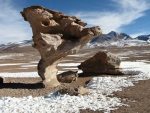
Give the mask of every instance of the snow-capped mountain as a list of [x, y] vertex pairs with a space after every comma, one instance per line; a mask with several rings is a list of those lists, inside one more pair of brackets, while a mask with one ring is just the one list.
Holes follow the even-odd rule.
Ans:
[[148, 35], [141, 35], [137, 37], [136, 38], [136, 39], [146, 41], [150, 42], [150, 34]]
[[33, 42], [32, 40], [23, 40], [25, 41], [17, 42], [11, 43], [13, 42], [9, 43], [0, 45], [0, 50], [7, 50], [5, 51], [9, 50], [12, 50], [18, 48], [26, 47], [27, 46], [31, 46]]
[[107, 34], [103, 34], [91, 40], [85, 47], [85, 48], [89, 48], [102, 47], [117, 46], [137, 46], [148, 45], [150, 44], [150, 40], [149, 35], [143, 35], [136, 37], [138, 38], [133, 38], [128, 35], [124, 33], [118, 33], [114, 31], [111, 31], [111, 32]]
[[[84, 48], [89, 48], [104, 47], [121, 46], [135, 46], [150, 45], [150, 35], [141, 35], [135, 38], [133, 38], [128, 35], [124, 33], [118, 33], [114, 31], [111, 31], [111, 32], [107, 34], [103, 34], [91, 40]], [[27, 51], [25, 48], [29, 47], [28, 48], [28, 50], [31, 49], [32, 48], [31, 46], [33, 42], [32, 40], [24, 40], [24, 41], [12, 43], [9, 43], [0, 45], [0, 51], [8, 51], [12, 50], [17, 51], [18, 47], [19, 49], [18, 51], [24, 50], [23, 49]]]
[[91, 40], [90, 43], [94, 43], [95, 42], [99, 43], [108, 42], [112, 42], [126, 40], [131, 40], [132, 38], [128, 35], [124, 33], [117, 33], [113, 31], [111, 31], [111, 32], [107, 34], [103, 34]]

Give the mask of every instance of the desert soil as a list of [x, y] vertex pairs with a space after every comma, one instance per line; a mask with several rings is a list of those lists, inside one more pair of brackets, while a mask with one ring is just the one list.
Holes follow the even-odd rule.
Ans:
[[[64, 88], [70, 88], [80, 86], [85, 86], [94, 76], [90, 77], [79, 77], [77, 81], [70, 84], [63, 84], [57, 87], [53, 88], [43, 88], [43, 86], [41, 82], [41, 78], [18, 78], [6, 77], [5, 79], [5, 83], [2, 85], [0, 85], [0, 97], [8, 97], [6, 96], [15, 97], [20, 97], [32, 95], [33, 97], [40, 96], [45, 96], [50, 93], [58, 90]], [[130, 106], [122, 106], [117, 109], [118, 110], [111, 111], [111, 113], [150, 113], [150, 80], [143, 80], [145, 81], [140, 81], [134, 85], [136, 86], [124, 88], [123, 89], [122, 91], [114, 92], [114, 96], [118, 96], [117, 97], [122, 99], [122, 102], [129, 105]], [[82, 50], [78, 53], [80, 54], [87, 53], [91, 53], [83, 56], [69, 56], [65, 58], [62, 62], [63, 63], [73, 63], [71, 62], [77, 63], [81, 62], [88, 58], [92, 56], [97, 52], [101, 50], [106, 50], [116, 54], [123, 60], [121, 61], [141, 61], [146, 63], [150, 63], [150, 46], [141, 47], [131, 47], [121, 48], [123, 47], [117, 48], [113, 48], [91, 49]], [[17, 54], [17, 55], [12, 56], [11, 58], [4, 58], [0, 60], [0, 64], [11, 63], [25, 63], [28, 65], [33, 65], [28, 67], [27, 66], [19, 65], [8, 65], [10, 66], [1, 65], [0, 69], [0, 73], [7, 72], [29, 72], [36, 71], [36, 66], [40, 58], [36, 50], [34, 56], [32, 52], [25, 52], [21, 51], [16, 51], [19, 53], [12, 52], [13, 54]], [[103, 113], [103, 111], [102, 111], [81, 110], [81, 113]], [[67, 71], [66, 67], [60, 67], [58, 65], [58, 69], [63, 71]], [[0, 54], [3, 55], [10, 54], [10, 50], [9, 52], [1, 52]], [[22, 55], [18, 56], [18, 54], [20, 54]], [[73, 68], [75, 67], [70, 67]]]

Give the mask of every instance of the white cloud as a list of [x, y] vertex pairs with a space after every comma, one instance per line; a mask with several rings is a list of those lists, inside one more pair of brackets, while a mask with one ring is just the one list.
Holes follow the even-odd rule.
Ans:
[[15, 9], [17, 8], [14, 8], [10, 0], [0, 0], [0, 8], [1, 6], [0, 15], [0, 34], [1, 38], [0, 43], [14, 42], [21, 41], [26, 39], [30, 39], [32, 38], [31, 31], [31, 27], [30, 29], [29, 24], [24, 22], [22, 17], [20, 13], [21, 12]]
[[[114, 11], [105, 12], [107, 11], [102, 12], [98, 11], [99, 12], [82, 12], [74, 13], [71, 15], [75, 15], [80, 18], [84, 21], [88, 23], [89, 26], [99, 26], [102, 28], [103, 32], [103, 33], [107, 33], [113, 30], [116, 31], [121, 32], [122, 28], [122, 26], [130, 24], [136, 20], [137, 19], [145, 15], [144, 11], [150, 9], [150, 6], [146, 0], [112, 0], [116, 5], [117, 6], [113, 8], [115, 9]], [[0, 15], [0, 36], [1, 38], [0, 43], [15, 42], [24, 40], [29, 39], [31, 39], [32, 35], [30, 25], [29, 27], [29, 23], [25, 22], [20, 14], [20, 10], [17, 10], [13, 5], [11, 2], [13, 0], [0, 0], [0, 8], [1, 6]], [[117, 8], [118, 11], [116, 11], [116, 9]]]
[[145, 15], [144, 11], [150, 9], [150, 4], [145, 0], [111, 0], [116, 4], [117, 12], [116, 10], [108, 12], [100, 12], [102, 11], [96, 12], [79, 12], [75, 14], [76, 16], [80, 18], [84, 21], [87, 22], [89, 26], [100, 26], [102, 29], [103, 33], [107, 33], [111, 31], [117, 31], [121, 32], [124, 25], [127, 25], [132, 23], [137, 19]]

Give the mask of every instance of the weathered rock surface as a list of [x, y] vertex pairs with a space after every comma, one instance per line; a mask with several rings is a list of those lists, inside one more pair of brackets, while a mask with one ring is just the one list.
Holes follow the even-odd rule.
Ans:
[[81, 68], [84, 73], [91, 73], [106, 74], [117, 75], [121, 75], [123, 74], [120, 68], [120, 64], [121, 62], [120, 58], [113, 54], [109, 52], [101, 51], [97, 53], [92, 57], [88, 59], [81, 63], [78, 67], [80, 70]]
[[0, 84], [3, 84], [4, 82], [4, 78], [2, 77], [0, 77]]
[[77, 80], [78, 76], [77, 70], [76, 72], [72, 71], [66, 71], [68, 72], [64, 72], [58, 75], [57, 76], [58, 81], [62, 83], [72, 83], [72, 82]]
[[73, 96], [73, 95], [78, 96], [79, 94], [82, 95], [88, 95], [89, 91], [88, 89], [83, 87], [84, 86], [80, 86], [76, 88], [70, 88], [62, 89], [58, 91], [60, 94], [67, 94]]
[[88, 42], [93, 38], [103, 33], [99, 27], [85, 28], [86, 24], [86, 23], [83, 22], [78, 18], [74, 16], [68, 16], [60, 12], [55, 11], [44, 8], [40, 6], [32, 6], [30, 7], [24, 8], [24, 9], [21, 13], [24, 18], [24, 20], [29, 22], [32, 28], [33, 36], [33, 40], [34, 42], [33, 47], [37, 49], [39, 52], [41, 56], [41, 60], [39, 61], [38, 68], [38, 72], [39, 76], [43, 79], [43, 82], [46, 88], [47, 87], [56, 86], [60, 84], [57, 79], [56, 75], [58, 70], [57, 70], [56, 66], [62, 59], [63, 58], [69, 54], [73, 54], [75, 53]]

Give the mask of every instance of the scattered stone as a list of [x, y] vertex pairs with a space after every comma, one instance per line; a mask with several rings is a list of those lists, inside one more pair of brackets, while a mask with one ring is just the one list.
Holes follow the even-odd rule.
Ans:
[[88, 89], [82, 86], [80, 86], [76, 88], [70, 88], [62, 89], [58, 91], [60, 94], [67, 94], [73, 96], [78, 96], [79, 94], [82, 95], [88, 95], [89, 91]]
[[5, 81], [3, 77], [0, 77], [0, 84], [3, 84], [4, 82]]
[[58, 75], [57, 76], [58, 81], [62, 83], [72, 83], [72, 82], [77, 80], [78, 76], [78, 72], [77, 74], [78, 71], [74, 72], [75, 71], [66, 71], [68, 72], [64, 72]]
[[101, 51], [97, 53], [92, 57], [88, 59], [81, 63], [78, 67], [80, 69], [85, 73], [92, 73], [105, 74], [118, 75], [122, 75], [123, 73], [121, 69], [120, 70], [120, 65], [121, 61], [119, 57], [109, 52]]
[[43, 83], [45, 87], [52, 87], [60, 85], [59, 81], [58, 81], [56, 76], [58, 71], [56, 67], [61, 60], [69, 54], [74, 54], [79, 51], [79, 49], [83, 47], [85, 45], [92, 39], [97, 36], [101, 35], [102, 33], [101, 29], [98, 26], [89, 28], [84, 28], [87, 24], [83, 22], [78, 18], [74, 16], [68, 16], [60, 12], [50, 10], [40, 6], [32, 6], [30, 7], [24, 8], [24, 9], [21, 13], [24, 18], [24, 20], [29, 22], [32, 29], [33, 35], [33, 43], [34, 41], [33, 47], [37, 49], [41, 55], [41, 59], [38, 64], [38, 72], [39, 76], [43, 79]]

